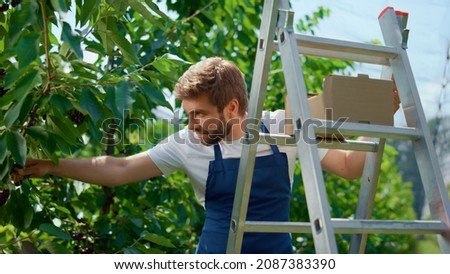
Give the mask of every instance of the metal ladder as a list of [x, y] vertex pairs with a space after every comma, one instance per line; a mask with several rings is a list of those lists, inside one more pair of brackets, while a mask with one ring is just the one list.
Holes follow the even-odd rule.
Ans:
[[[268, 75], [273, 51], [279, 50], [281, 57], [289, 101], [291, 106], [295, 130], [294, 136], [269, 135], [261, 133], [257, 136], [247, 134], [244, 139], [244, 144], [240, 163], [227, 247], [227, 253], [240, 253], [244, 232], [303, 233], [312, 233], [316, 253], [338, 253], [335, 233], [353, 234], [349, 253], [364, 253], [368, 233], [437, 234], [441, 253], [450, 253], [450, 206], [447, 193], [413, 76], [406, 51], [407, 32], [406, 25], [408, 14], [389, 7], [382, 11], [378, 18], [386, 46], [358, 43], [298, 34], [294, 33], [293, 24], [294, 13], [289, 9], [289, 0], [265, 0], [250, 95], [248, 128], [259, 128], [267, 84]], [[304, 121], [311, 118], [299, 55], [302, 54], [349, 60], [380, 65], [384, 67], [381, 78], [389, 79], [394, 76], [408, 126], [402, 128], [390, 126], [349, 123], [342, 123], [338, 130], [331, 121], [322, 121], [312, 128], [305, 129]], [[247, 221], [246, 217], [255, 161], [257, 144], [255, 137], [260, 143], [271, 144], [281, 141], [286, 144], [296, 145], [298, 157], [301, 165], [306, 199], [310, 222], [264, 222]], [[415, 220], [411, 221], [395, 220], [370, 220], [385, 140], [390, 138], [412, 141], [428, 203], [433, 220], [429, 221]], [[355, 219], [331, 219], [317, 147], [367, 151], [366, 159]], [[314, 133], [341, 133], [345, 136], [370, 136], [370, 141], [349, 141], [345, 143], [334, 142], [330, 144], [321, 143], [307, 144], [301, 135], [310, 129]]]

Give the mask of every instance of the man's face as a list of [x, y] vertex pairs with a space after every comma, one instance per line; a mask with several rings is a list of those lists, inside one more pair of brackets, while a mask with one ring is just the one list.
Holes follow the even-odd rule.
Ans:
[[226, 120], [223, 113], [218, 111], [217, 107], [212, 104], [206, 96], [201, 96], [194, 99], [183, 99], [182, 106], [188, 115], [189, 121], [188, 128], [195, 132], [202, 144], [207, 145], [212, 145], [219, 142], [231, 133], [231, 125]]

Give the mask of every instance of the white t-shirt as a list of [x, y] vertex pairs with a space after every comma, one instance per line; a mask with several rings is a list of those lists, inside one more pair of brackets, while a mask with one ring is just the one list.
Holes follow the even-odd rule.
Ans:
[[[169, 176], [173, 172], [179, 170], [185, 172], [189, 177], [198, 200], [203, 206], [205, 203], [205, 192], [208, 173], [209, 162], [214, 160], [214, 146], [208, 146], [201, 144], [194, 132], [186, 127], [162, 141], [157, 145], [147, 151], [149, 156], [165, 176]], [[284, 129], [283, 123], [285, 116], [284, 110], [280, 110], [273, 112], [263, 112], [262, 121], [272, 134], [282, 133]], [[223, 158], [240, 158], [242, 149], [242, 139], [226, 142], [222, 140], [219, 144]], [[292, 183], [297, 150], [295, 146], [280, 146], [279, 149], [287, 154], [289, 169], [289, 175]], [[257, 156], [263, 156], [272, 154], [270, 146], [261, 144], [257, 146]], [[328, 150], [319, 148], [319, 159], [322, 160]]]

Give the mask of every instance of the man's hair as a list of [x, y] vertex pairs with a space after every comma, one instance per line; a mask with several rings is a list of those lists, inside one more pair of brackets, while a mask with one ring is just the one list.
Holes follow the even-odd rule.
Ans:
[[239, 103], [239, 114], [244, 115], [247, 110], [248, 105], [247, 88], [243, 74], [233, 62], [225, 60], [219, 57], [211, 57], [192, 65], [179, 79], [175, 87], [174, 93], [177, 98], [181, 100], [188, 99], [194, 99], [200, 96], [206, 95], [212, 104], [216, 106], [221, 113], [225, 107], [232, 99], [236, 99]]

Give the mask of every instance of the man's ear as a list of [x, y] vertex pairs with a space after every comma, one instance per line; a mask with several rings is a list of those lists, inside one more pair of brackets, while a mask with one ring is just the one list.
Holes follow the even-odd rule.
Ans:
[[239, 105], [240, 107], [238, 100], [235, 98], [228, 103], [224, 109], [224, 112], [231, 118], [238, 116], [239, 116]]

